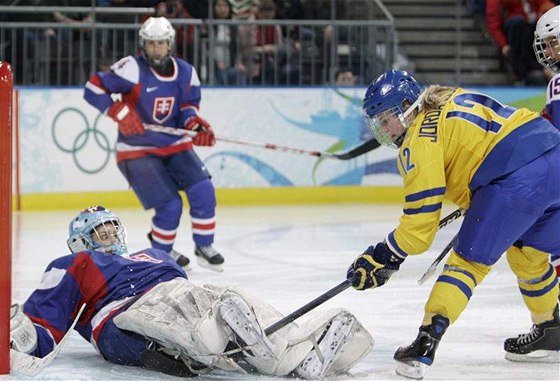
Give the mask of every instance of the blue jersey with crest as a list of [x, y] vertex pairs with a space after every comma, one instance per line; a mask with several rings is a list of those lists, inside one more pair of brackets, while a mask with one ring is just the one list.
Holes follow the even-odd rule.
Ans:
[[[95, 73], [85, 85], [84, 94], [85, 100], [102, 112], [106, 112], [114, 102], [110, 94], [120, 94], [123, 100], [133, 107], [144, 124], [152, 124], [175, 128], [183, 128], [187, 119], [197, 114], [201, 98], [200, 80], [194, 67], [182, 59], [170, 57], [173, 69], [171, 74], [166, 76], [160, 74], [150, 67], [142, 55], [134, 56], [126, 56], [111, 66], [111, 71]], [[147, 130], [143, 134], [126, 136], [119, 132], [117, 147], [117, 160], [124, 160], [150, 154], [166, 155], [192, 148], [192, 143], [190, 138], [186, 136], [178, 136]]]
[[545, 109], [547, 113], [550, 117], [550, 119], [554, 126], [560, 130], [560, 73], [558, 73], [550, 80], [547, 89], [546, 102]]
[[109, 356], [98, 345], [99, 338], [106, 326], [113, 330], [112, 318], [133, 302], [146, 291], [158, 284], [178, 277], [187, 278], [186, 273], [166, 252], [156, 249], [150, 248], [135, 253], [119, 256], [91, 250], [77, 253], [58, 258], [49, 264], [44, 273], [40, 284], [23, 305], [24, 312], [34, 323], [38, 336], [38, 345], [32, 355], [42, 357], [52, 351], [55, 343], [59, 342], [68, 330], [81, 306], [85, 303], [86, 307], [75, 327], [76, 331], [107, 357]]

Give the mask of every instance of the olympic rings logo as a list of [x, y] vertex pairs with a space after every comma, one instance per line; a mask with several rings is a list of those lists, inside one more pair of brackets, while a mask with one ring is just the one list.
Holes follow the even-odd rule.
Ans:
[[[52, 124], [51, 133], [54, 144], [63, 152], [71, 154], [75, 165], [83, 172], [90, 174], [94, 174], [99, 172], [105, 168], [111, 158], [112, 154], [116, 152], [115, 147], [116, 141], [112, 147], [109, 140], [105, 134], [96, 127], [102, 114], [100, 112], [95, 119], [92, 127], [90, 127], [87, 117], [82, 111], [76, 108], [70, 107], [61, 110], [54, 119]], [[64, 145], [61, 141], [62, 134], [56, 131], [61, 129], [61, 117], [76, 114], [82, 120], [83, 128], [75, 137], [71, 145]], [[105, 153], [100, 165], [93, 168], [88, 168], [80, 161], [78, 156], [79, 152], [84, 151], [90, 140], [90, 136], [93, 137], [93, 142]], [[92, 160], [92, 155], [87, 155], [87, 161], [89, 164]]]

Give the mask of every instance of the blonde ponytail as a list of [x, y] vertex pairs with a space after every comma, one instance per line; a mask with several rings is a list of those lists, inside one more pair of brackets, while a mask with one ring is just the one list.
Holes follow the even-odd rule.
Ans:
[[438, 85], [432, 85], [426, 89], [422, 95], [422, 102], [420, 106], [422, 111], [429, 111], [436, 110], [442, 107], [445, 102], [449, 99], [452, 94], [456, 89], [455, 87], [451, 87]]

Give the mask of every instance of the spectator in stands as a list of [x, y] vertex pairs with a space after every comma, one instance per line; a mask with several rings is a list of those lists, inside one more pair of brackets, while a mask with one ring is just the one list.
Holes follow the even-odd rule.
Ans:
[[[237, 38], [238, 40], [237, 26], [219, 24], [214, 27], [214, 46], [213, 53], [214, 65], [215, 83], [219, 85], [234, 84], [246, 84], [246, 67], [237, 61]], [[218, 21], [231, 19], [231, 4], [226, 0], [213, 0], [214, 20]]]
[[[56, 50], [50, 53], [54, 55], [60, 55], [68, 58], [67, 65], [63, 70], [67, 70], [72, 74], [68, 76], [70, 83], [63, 83], [57, 82], [58, 85], [71, 85], [77, 83], [83, 83], [89, 75], [91, 60], [91, 29], [71, 28], [60, 27], [53, 31], [57, 39]], [[64, 12], [56, 11], [52, 13], [52, 20], [67, 25], [80, 25], [93, 23], [94, 18], [92, 12]], [[91, 0], [47, 0], [47, 5], [62, 7], [91, 7]], [[51, 72], [56, 72], [56, 69]]]
[[338, 69], [335, 74], [335, 81], [336, 86], [354, 86], [356, 81], [356, 79], [351, 69], [347, 67], [343, 67], [343, 68]]
[[[195, 25], [173, 25], [176, 32], [176, 52], [177, 56], [190, 62], [194, 62], [194, 43]], [[163, 16], [170, 20], [177, 19], [191, 19], [192, 17], [186, 5], [186, 0], [168, 0], [167, 2], [159, 3], [157, 5], [157, 16]]]
[[[248, 69], [250, 83], [270, 84], [295, 83], [297, 80], [297, 69], [291, 63], [295, 53], [295, 49], [293, 45], [285, 43], [282, 31], [279, 25], [258, 25], [248, 27], [240, 28], [240, 38], [241, 46], [244, 62]], [[259, 0], [254, 19], [259, 20], [272, 20], [276, 18], [276, 5], [273, 0]]]
[[502, 57], [510, 64], [514, 75], [515, 85], [536, 84], [544, 84], [545, 80], [542, 69], [536, 61], [532, 48], [533, 35], [536, 21], [542, 14], [555, 5], [549, 0], [486, 0], [486, 21], [488, 31], [498, 46]]
[[256, 11], [256, 7], [258, 0], [228, 0], [231, 6], [232, 18], [233, 19], [245, 20], [251, 18], [253, 18]]
[[[0, 36], [0, 58], [11, 63], [14, 74], [14, 84], [29, 84], [38, 82], [39, 78], [36, 78], [32, 68], [32, 59], [35, 57], [44, 57], [44, 41], [47, 35], [31, 29], [17, 28], [19, 29], [6, 28], [1, 31]], [[0, 24], [7, 22], [43, 22], [47, 21], [44, 13], [4, 13], [0, 15]], [[0, 5], [15, 6], [41, 6], [46, 5], [43, 0], [0, 0]]]

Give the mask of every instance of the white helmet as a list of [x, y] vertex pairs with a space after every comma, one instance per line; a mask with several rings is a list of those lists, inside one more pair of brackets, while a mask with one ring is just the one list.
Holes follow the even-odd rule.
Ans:
[[175, 39], [175, 31], [173, 27], [167, 18], [163, 17], [149, 17], [143, 24], [139, 31], [139, 42], [142, 49], [144, 45], [144, 41], [148, 40], [153, 41], [168, 41], [171, 47], [173, 46]]
[[547, 67], [556, 72], [560, 72], [560, 64], [559, 60], [560, 54], [560, 6], [556, 6], [548, 11], [540, 17], [536, 25], [533, 45], [536, 57], [538, 61], [542, 66]]

